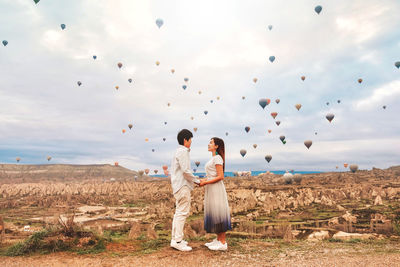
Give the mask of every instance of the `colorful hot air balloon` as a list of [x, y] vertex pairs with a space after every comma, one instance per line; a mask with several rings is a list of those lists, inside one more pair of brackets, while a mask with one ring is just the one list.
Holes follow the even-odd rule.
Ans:
[[150, 140], [147, 138], [145, 138], [145, 141], [148, 142]]
[[16, 160], [18, 162], [21, 160], [20, 157], [17, 157]]
[[273, 118], [274, 120], [278, 114], [277, 112], [273, 112], [270, 114]]
[[64, 30], [66, 27], [66, 25], [64, 24], [62, 24], [60, 25], [62, 30]]
[[162, 19], [161, 18], [157, 18], [156, 21], [156, 26], [157, 24], [158, 28], [161, 28], [162, 27], [164, 23]]
[[279, 126], [281, 122], [279, 121], [277, 121], [275, 122], [277, 126]]
[[361, 79], [358, 79], [358, 83], [360, 83], [361, 84], [363, 80], [364, 79], [359, 78]]
[[196, 161], [195, 164], [198, 168], [200, 164], [200, 161]]
[[176, 69], [171, 69], [171, 73], [174, 74], [175, 70]]
[[117, 65], [119, 69], [121, 69], [123, 65], [120, 61]]
[[191, 120], [194, 120], [194, 117], [192, 115]]
[[306, 140], [305, 142], [304, 140], [304, 145], [309, 149], [311, 147], [312, 143], [312, 141], [310, 140]]
[[302, 106], [301, 104], [296, 104], [295, 106], [298, 111], [299, 111]]
[[246, 125], [245, 130], [247, 133], [250, 131], [250, 127], [248, 126], [247, 127]]
[[264, 109], [268, 104], [268, 103], [267, 99], [263, 98], [259, 100], [259, 105]]
[[257, 147], [257, 144], [253, 144], [254, 149], [258, 148]]
[[156, 61], [156, 65], [159, 66], [160, 64], [160, 62], [158, 61]]
[[381, 108], [386, 109], [386, 105], [385, 105]]
[[188, 82], [189, 78], [185, 77], [184, 80], [186, 82]]
[[79, 81], [77, 82], [78, 86], [81, 86], [82, 83]]
[[271, 32], [271, 29], [272, 31], [273, 25], [269, 25], [268, 28]]
[[3, 40], [2, 42], [3, 46], [7, 46], [8, 45], [8, 41], [7, 40]]
[[270, 62], [273, 63], [275, 59], [275, 56], [270, 56], [269, 59]]
[[282, 135], [278, 138], [283, 142], [285, 139], [285, 137], [286, 136]]
[[200, 89], [198, 92], [199, 96], [202, 92]]
[[152, 149], [152, 152], [155, 152], [155, 149]]
[[163, 170], [167, 170], [168, 168], [168, 166], [166, 165], [164, 165], [162, 166]]
[[172, 104], [168, 103], [167, 102], [167, 106], [170, 106]]
[[257, 78], [253, 78], [253, 82], [256, 83], [258, 79]]
[[35, 3], [36, 4], [41, 0], [33, 0]]
[[245, 98], [245, 96], [242, 96], [243, 101]]
[[220, 100], [220, 97], [218, 95], [216, 99], [219, 100]]
[[48, 156], [47, 159], [49, 161], [53, 158], [50, 156]]
[[166, 140], [166, 138], [163, 138], [164, 143]]
[[157, 174], [158, 172], [158, 170], [154, 170], [154, 173]]
[[280, 103], [280, 99], [276, 99], [275, 101], [277, 105], [278, 104]]
[[194, 131], [197, 132], [198, 128], [196, 127], [195, 126]]
[[395, 64], [395, 68], [396, 66], [399, 70], [400, 66], [400, 61], [396, 61], [398, 62], [395, 62], [394, 66]]
[[119, 88], [119, 86], [115, 86], [115, 89], [118, 90]]
[[146, 175], [148, 175], [150, 171], [149, 169], [145, 169], [144, 171]]
[[354, 164], [351, 164], [353, 165], [349, 165], [351, 166], [349, 167], [352, 172], [355, 173], [358, 169], [358, 165]]
[[114, 164], [117, 168], [119, 165], [119, 163], [118, 162], [114, 162]]
[[334, 114], [330, 113], [326, 115], [326, 119], [330, 122], [333, 120], [334, 116]]
[[271, 133], [273, 131], [270, 129], [268, 129], [268, 133]]
[[326, 102], [326, 105], [329, 105], [329, 102]]
[[337, 104], [338, 102], [340, 105], [341, 101], [342, 100], [337, 100]]
[[132, 83], [132, 79], [130, 77], [128, 80], [129, 83]]
[[185, 91], [187, 87], [188, 86], [184, 85], [182, 87]]
[[271, 155], [267, 155], [266, 154], [265, 159], [268, 163], [271, 161], [272, 157]]
[[165, 120], [164, 124], [167, 125], [167, 122]]
[[229, 133], [227, 132], [225, 134], [227, 137]]
[[345, 163], [343, 164], [346, 169], [348, 166], [348, 165], [349, 164]]
[[246, 154], [248, 152], [244, 149], [241, 149], [240, 152], [240, 153], [242, 156], [243, 158]]
[[210, 100], [210, 103], [213, 103], [213, 100]]
[[317, 14], [321, 14], [320, 13], [322, 10], [322, 6], [319, 5], [314, 8], [316, 9], [314, 9]]
[[132, 129], [133, 125], [134, 124], [128, 124], [129, 129]]
[[122, 129], [122, 130], [123, 135], [126, 131], [125, 129]]
[[97, 58], [97, 56], [95, 55], [93, 55], [93, 59], [96, 60]]
[[306, 77], [305, 76], [301, 76], [301, 80], [304, 81]]

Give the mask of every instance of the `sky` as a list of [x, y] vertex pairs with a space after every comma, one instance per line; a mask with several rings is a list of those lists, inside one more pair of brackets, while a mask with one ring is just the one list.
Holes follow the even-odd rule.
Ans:
[[[21, 158], [20, 164], [112, 164], [116, 162], [129, 169], [160, 169], [163, 164], [169, 165], [178, 145], [176, 135], [182, 129], [187, 128], [194, 133], [190, 155], [193, 169], [195, 161], [201, 161], [197, 171], [204, 171], [204, 165], [212, 157], [206, 146], [214, 136], [224, 139], [226, 150], [226, 171], [259, 170], [335, 171], [344, 171], [343, 163], [358, 164], [360, 169], [385, 168], [400, 164], [400, 106], [400, 70], [393, 65], [400, 60], [400, 2], [393, 0], [352, 0], [319, 1], [307, 0], [268, 1], [211, 1], [70, 0], [42, 0], [36, 5], [33, 0], [1, 0], [0, 5], [0, 41], [7, 40], [8, 46], [0, 45], [0, 163], [16, 163], [16, 156]], [[261, 98], [272, 99], [264, 110], [258, 103]], [[331, 123], [324, 117], [329, 113], [336, 115]], [[159, 17], [165, 23], [159, 28], [155, 23]], [[312, 146], [307, 150], [304, 140], [312, 140]], [[320, 15], [313, 10], [318, 5], [323, 6]], [[286, 136], [286, 145], [279, 140], [280, 135]], [[266, 155], [273, 156], [270, 164], [264, 159]], [[279, 112], [275, 120], [271, 117], [270, 112]], [[247, 149], [245, 158], [238, 152]], [[275, 62], [269, 62], [269, 56], [275, 56]], [[296, 103], [303, 105], [299, 111], [295, 107]], [[116, 64], [120, 62], [124, 65], [120, 70]], [[66, 24], [63, 31], [59, 24]], [[245, 126], [251, 127], [247, 134]], [[49, 163], [46, 156], [53, 157]]]

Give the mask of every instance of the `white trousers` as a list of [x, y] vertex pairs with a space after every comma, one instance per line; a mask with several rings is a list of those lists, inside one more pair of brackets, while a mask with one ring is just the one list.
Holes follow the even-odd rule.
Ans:
[[190, 211], [191, 201], [191, 191], [189, 187], [185, 186], [182, 187], [182, 188], [177, 191], [174, 195], [174, 196], [176, 200], [176, 208], [172, 224], [172, 231], [171, 238], [174, 240], [178, 242], [182, 241], [184, 234], [183, 232], [186, 219], [188, 216]]

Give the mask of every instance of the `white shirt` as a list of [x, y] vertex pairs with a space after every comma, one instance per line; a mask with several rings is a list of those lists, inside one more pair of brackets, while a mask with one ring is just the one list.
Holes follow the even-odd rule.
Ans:
[[180, 189], [184, 186], [188, 186], [192, 191], [194, 186], [194, 182], [198, 183], [200, 182], [197, 176], [194, 176], [191, 170], [189, 152], [191, 150], [184, 146], [179, 145], [174, 155], [171, 166], [171, 183], [174, 194]]
[[211, 180], [217, 177], [218, 176], [216, 168], [215, 164], [216, 165], [223, 165], [223, 160], [221, 156], [219, 155], [215, 155], [206, 163], [205, 168], [207, 179], [207, 180]]

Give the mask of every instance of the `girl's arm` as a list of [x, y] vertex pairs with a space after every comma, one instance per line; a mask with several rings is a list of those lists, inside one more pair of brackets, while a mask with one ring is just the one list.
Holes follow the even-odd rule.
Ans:
[[206, 181], [205, 178], [202, 182], [201, 180], [200, 186], [203, 186], [208, 184], [212, 184], [224, 179], [223, 166], [219, 164], [214, 165], [216, 166], [217, 173], [217, 177], [212, 180]]

